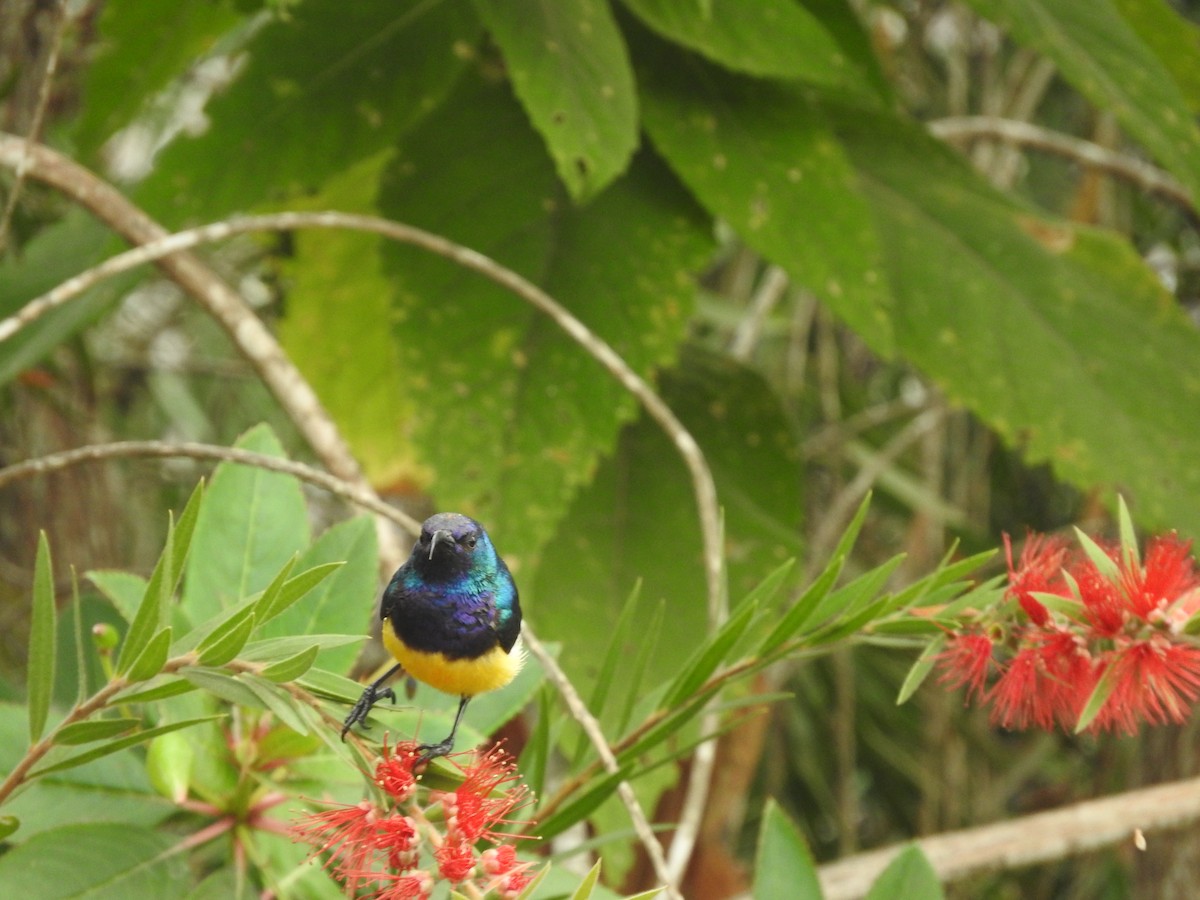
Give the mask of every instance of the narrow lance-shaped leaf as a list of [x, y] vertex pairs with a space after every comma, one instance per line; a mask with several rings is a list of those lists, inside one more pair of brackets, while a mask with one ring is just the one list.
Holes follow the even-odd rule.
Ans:
[[571, 900], [587, 900], [591, 897], [599, 878], [601, 867], [601, 860], [597, 860], [593, 866], [581, 881], [579, 885], [572, 895]]
[[93, 742], [125, 733], [141, 724], [141, 719], [127, 717], [120, 718], [100, 719], [72, 723], [59, 729], [55, 736], [55, 744], [74, 745]]
[[905, 703], [919, 687], [928, 676], [936, 662], [938, 655], [945, 646], [946, 640], [945, 635], [940, 635], [928, 644], [909, 671], [902, 685], [896, 700], [897, 706]]
[[320, 649], [319, 645], [314, 644], [289, 657], [272, 663], [264, 668], [261, 672], [262, 677], [274, 682], [283, 682], [292, 681], [306, 673], [312, 666]]
[[1118, 677], [1115, 667], [1110, 665], [1101, 676], [1085, 704], [1075, 728], [1075, 734], [1082, 733], [1091, 725], [1106, 703], [1117, 685]]
[[[635, 585], [611, 630], [611, 635], [607, 649], [587, 707], [597, 719], [602, 719], [615, 674], [619, 665], [625, 659], [627, 651], [626, 644], [631, 621], [640, 595], [641, 581], [639, 580]], [[578, 764], [590, 744], [586, 735], [581, 730], [572, 759], [572, 767]]]
[[82, 607], [77, 575], [73, 565], [71, 569], [72, 593], [71, 609], [72, 619], [72, 633], [75, 650], [75, 663], [78, 675], [76, 702], [81, 703], [85, 700], [88, 694], [87, 687], [87, 659], [88, 643], [84, 635]]
[[146, 741], [158, 736], [190, 727], [197, 724], [223, 718], [225, 714], [193, 718], [172, 723], [121, 737], [100, 746], [35, 769], [30, 773], [32, 778], [76, 767]]
[[[331, 562], [315, 566], [292, 577], [287, 578], [277, 585], [273, 582], [256, 606], [256, 619], [261, 624], [281, 614], [342, 566], [343, 562]], [[291, 564], [284, 570], [290, 574]]]
[[1122, 551], [1122, 557], [1126, 564], [1135, 567], [1140, 567], [1140, 557], [1136, 533], [1129, 510], [1123, 496], [1118, 495], [1118, 513], [1119, 529]]
[[161, 629], [153, 636], [130, 666], [125, 676], [129, 682], [138, 682], [148, 680], [159, 674], [167, 661], [170, 648], [172, 629], [168, 626]]
[[158, 631], [163, 621], [163, 609], [174, 584], [174, 574], [170, 571], [174, 560], [175, 523], [172, 515], [169, 520], [165, 544], [147, 585], [140, 604], [125, 636], [116, 666], [117, 674], [124, 674]]
[[53, 690], [56, 649], [56, 613], [51, 555], [47, 536], [43, 530], [39, 535], [35, 565], [27, 672], [29, 727], [31, 741], [37, 741], [43, 733], [48, 715]]
[[208, 666], [220, 666], [232, 660], [246, 644], [254, 629], [256, 619], [253, 607], [248, 607], [232, 617], [220, 628], [216, 630], [198, 646], [197, 651], [201, 665]]
[[1088, 558], [1104, 578], [1116, 585], [1121, 583], [1121, 575], [1119, 566], [1104, 549], [1099, 546], [1094, 539], [1076, 527], [1075, 531], [1080, 544]]
[[700, 647], [683, 667], [672, 686], [668, 689], [663, 705], [667, 708], [674, 707], [690, 695], [711, 676], [744, 632], [757, 611], [756, 604], [744, 601], [720, 630], [705, 644]]

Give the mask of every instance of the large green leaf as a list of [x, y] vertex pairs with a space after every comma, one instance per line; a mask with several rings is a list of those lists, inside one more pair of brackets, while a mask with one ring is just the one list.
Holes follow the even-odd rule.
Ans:
[[1193, 111], [1200, 111], [1200, 65], [1196, 64], [1200, 56], [1200, 27], [1193, 21], [1185, 18], [1166, 0], [1114, 0], [1115, 5], [1144, 44], [1157, 55], [1163, 66], [1170, 72]]
[[[278, 326], [282, 345], [319, 395], [372, 482], [384, 486], [410, 477], [415, 467], [411, 440], [406, 428], [412, 405], [396, 375], [400, 365], [396, 344], [389, 329], [382, 325], [391, 318], [391, 286], [380, 270], [381, 237], [355, 232], [325, 229], [298, 232], [293, 236], [294, 254], [279, 262], [288, 283], [285, 313]], [[331, 178], [316, 195], [293, 204], [295, 208], [373, 213], [380, 173], [391, 152], [380, 152]]]
[[[632, 587], [641, 578], [644, 601], [634, 612], [627, 658], [635, 657], [651, 628], [658, 600], [666, 599], [670, 638], [649, 655], [649, 672], [639, 694], [676, 673], [705, 637], [707, 621], [701, 542], [691, 481], [675, 450], [656, 425], [643, 419], [625, 429], [615, 455], [600, 466], [592, 484], [580, 494], [547, 549], [530, 586], [528, 608], [542, 636], [570, 647], [562, 658], [570, 676], [589, 686], [603, 666], [607, 641], [592, 638], [593, 631], [617, 620]], [[794, 441], [776, 398], [758, 375], [714, 354], [689, 349], [676, 370], [663, 377], [663, 395], [700, 443], [713, 469], [724, 510], [731, 597], [741, 597], [757, 586], [763, 575], [799, 552], [797, 535], [802, 506], [802, 487], [794, 456]], [[631, 664], [615, 674], [615, 693], [622, 696], [628, 692]]]
[[242, 15], [228, 2], [157, 4], [125, 3], [104, 4], [92, 57], [84, 72], [82, 103], [74, 137], [82, 156], [91, 157], [105, 140], [144, 111], [164, 88], [217, 48], [220, 39], [244, 21]]
[[69, 825], [40, 833], [0, 857], [0, 895], [54, 900], [74, 898], [168, 897], [177, 895], [181, 884], [189, 880], [185, 855], [166, 853], [176, 841], [175, 837], [122, 823], [93, 823]]
[[[654, 157], [640, 154], [627, 174], [581, 211], [567, 207], [550, 164], [523, 113], [504, 87], [473, 82], [465, 85], [402, 148], [381, 195], [384, 212], [451, 237], [498, 260], [542, 284], [618, 350], [634, 369], [646, 374], [673, 357], [691, 302], [690, 273], [700, 266], [711, 246], [705, 218]], [[387, 262], [398, 282], [395, 333], [402, 363], [397, 374], [413, 404], [412, 433], [424, 461], [434, 470], [432, 488], [441, 506], [475, 511], [485, 521], [511, 564], [528, 558], [552, 531], [577, 486], [589, 477], [598, 453], [610, 447], [620, 422], [633, 412], [633, 400], [591, 358], [547, 319], [509, 293], [447, 261], [403, 247], [389, 248]]]
[[509, 79], [534, 125], [545, 140], [562, 181], [576, 200], [589, 199], [627, 168], [638, 142], [636, 95], [626, 47], [606, 0], [545, 0], [535, 3], [514, 4], [507, 0], [474, 0], [475, 8], [503, 53]]
[[753, 4], [739, 0], [712, 0], [708, 3], [681, 3], [676, 0], [622, 0], [623, 4], [648, 26], [664, 37], [683, 45], [732, 70], [756, 76], [803, 80], [829, 86], [845, 86], [852, 78], [847, 57], [819, 19], [802, 5], [791, 0], [757, 0]]
[[834, 112], [845, 145], [859, 168], [887, 250], [887, 274], [896, 297], [895, 331], [900, 351], [1034, 460], [1050, 460], [1063, 476], [1083, 485], [1120, 484], [1143, 519], [1200, 535], [1200, 514], [1191, 499], [1200, 493], [1200, 470], [1193, 464], [1200, 452], [1200, 379], [1179, 361], [1200, 358], [1200, 336], [1127, 243], [1110, 234], [1047, 220], [990, 188], [957, 157], [915, 127], [853, 107]]
[[729, 222], [744, 242], [787, 270], [794, 280], [835, 305], [847, 322], [881, 348], [890, 340], [887, 315], [888, 297], [870, 209], [860, 195], [854, 174], [822, 112], [801, 87], [735, 76], [647, 36], [637, 42], [637, 69], [643, 88], [643, 121], [652, 141], [695, 195], [716, 216]]
[[[186, 567], [182, 612], [192, 623], [213, 619], [223, 608], [264, 588], [293, 555], [305, 548], [309, 541], [308, 511], [300, 487], [293, 477], [253, 467], [224, 463], [216, 469], [200, 514]], [[273, 456], [283, 456], [279, 441], [267, 426], [259, 426], [247, 432], [235, 446]]]
[[351, 164], [382, 149], [439, 102], [463, 64], [462, 56], [476, 40], [480, 29], [467, 4], [408, 0], [386, 3], [344, 3], [339, 0], [306, 0], [269, 22], [246, 48], [250, 60], [231, 88], [211, 101], [205, 111], [211, 126], [199, 139], [179, 138], [159, 156], [155, 172], [137, 193], [143, 206], [172, 222], [191, 216], [212, 217], [304, 191]]
[[[365, 631], [375, 605], [378, 582], [378, 563], [374, 525], [370, 517], [364, 516], [332, 526], [299, 559], [293, 571], [301, 572], [321, 564], [345, 561], [342, 565], [299, 600], [256, 632], [256, 639], [344, 632], [354, 634]], [[324, 668], [336, 671], [347, 671], [359, 653], [359, 647], [353, 644], [323, 650], [319, 664]]]
[[1085, 4], [1074, 0], [968, 0], [977, 11], [1010, 30], [1016, 38], [1049, 57], [1072, 84], [1100, 108], [1111, 111], [1126, 130], [1141, 143], [1188, 188], [1194, 201], [1200, 197], [1200, 134], [1187, 101], [1165, 67], [1115, 9], [1112, 0], [1090, 0]]
[[[794, 900], [820, 900], [822, 895], [812, 854], [799, 831], [773, 800], [768, 800], [764, 810], [756, 855], [753, 897], [757, 900], [773, 900], [780, 897], [788, 897]], [[896, 897], [907, 896], [899, 893]]]

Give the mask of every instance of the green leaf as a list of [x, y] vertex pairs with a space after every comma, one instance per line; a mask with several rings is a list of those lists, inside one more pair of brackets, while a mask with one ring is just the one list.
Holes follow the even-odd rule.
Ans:
[[1118, 678], [1116, 667], [1110, 665], [1102, 673], [1081, 712], [1074, 733], [1079, 734], [1085, 731], [1091, 725], [1110, 697], [1117, 684]]
[[123, 692], [119, 695], [120, 702], [126, 704], [155, 702], [184, 694], [194, 690], [194, 686], [175, 675], [158, 685], [131, 691], [127, 693]]
[[946, 642], [946, 638], [944, 634], [930, 641], [910, 669], [902, 685], [896, 700], [896, 704], [900, 705], [906, 702], [920, 686], [931, 672]]
[[533, 124], [545, 141], [560, 178], [577, 202], [594, 197], [626, 169], [638, 144], [637, 110], [633, 76], [624, 42], [606, 0], [558, 0], [517, 6], [505, 0], [474, 0], [473, 5], [503, 54], [509, 79]]
[[137, 732], [133, 734], [115, 738], [109, 742], [80, 753], [60, 759], [56, 759], [42, 766], [35, 768], [31, 773], [32, 778], [77, 767], [144, 742], [163, 734], [187, 728], [197, 724], [223, 718], [223, 714], [188, 719]]
[[83, 97], [75, 132], [79, 152], [86, 158], [95, 155], [102, 144], [118, 130], [130, 124], [160, 92], [215, 50], [220, 39], [243, 20], [230, 4], [213, 3], [150, 6], [135, 4], [105, 4], [97, 24], [98, 38], [94, 54], [83, 71]]
[[320, 647], [314, 644], [307, 648], [289, 657], [270, 664], [261, 671], [261, 676], [271, 681], [280, 682], [292, 681], [301, 676], [311, 668], [317, 657]]
[[19, 818], [11, 815], [2, 815], [0, 818], [0, 841], [5, 841], [19, 829], [21, 825]]
[[[641, 591], [641, 583], [637, 582], [634, 586], [612, 627], [608, 645], [587, 706], [593, 715], [599, 720], [603, 719], [608, 699], [618, 667], [627, 662], [626, 651], [629, 630]], [[571, 769], [577, 767], [589, 745], [588, 737], [581, 728], [572, 759]]]
[[601, 860], [597, 861], [580, 882], [578, 887], [571, 896], [571, 900], [589, 900], [598, 882], [601, 869]]
[[27, 670], [28, 711], [30, 742], [37, 742], [42, 735], [48, 716], [54, 683], [57, 622], [53, 570], [47, 534], [42, 530], [39, 534], [35, 563]]
[[[656, 157], [639, 153], [626, 175], [581, 210], [569, 206], [525, 114], [504, 88], [469, 78], [401, 147], [381, 189], [381, 211], [463, 243], [530, 278], [559, 298], [644, 377], [674, 358], [692, 302], [691, 273], [704, 263], [712, 244], [708, 220]], [[600, 453], [610, 450], [619, 426], [637, 409], [632, 397], [573, 341], [526, 302], [463, 268], [414, 248], [388, 247], [385, 270], [397, 280], [393, 331], [401, 353], [396, 376], [414, 405], [409, 427], [417, 449], [432, 470], [429, 488], [444, 508], [474, 508], [511, 564], [527, 563], [553, 531], [578, 487], [588, 482]]]
[[266, 708], [266, 704], [255, 692], [250, 689], [237, 677], [219, 668], [187, 667], [179, 673], [189, 682], [199, 688], [232, 704], [262, 709]]
[[1079, 528], [1075, 527], [1076, 536], [1085, 554], [1101, 576], [1115, 585], [1119, 585], [1122, 579], [1119, 564], [1093, 539]]
[[312, 729], [304, 707], [288, 693], [269, 681], [248, 673], [241, 676], [241, 683], [261, 700], [261, 705], [271, 711], [279, 721], [299, 734], [304, 735], [310, 734]]
[[1118, 518], [1123, 562], [1127, 567], [1138, 568], [1141, 564], [1137, 537], [1133, 522], [1123, 496], [1118, 495]]
[[168, 897], [177, 895], [179, 885], [189, 882], [186, 855], [168, 853], [177, 839], [171, 835], [120, 823], [89, 823], [69, 825], [40, 833], [11, 849], [0, 858], [0, 895], [13, 898], [24, 897], [48, 900], [89, 897]]
[[61, 728], [55, 735], [55, 743], [65, 745], [77, 745], [107, 738], [124, 733], [141, 724], [141, 720], [137, 718], [107, 718], [72, 723]]
[[167, 661], [171, 643], [172, 628], [167, 626], [158, 631], [147, 643], [141, 652], [132, 663], [125, 675], [126, 680], [133, 683], [149, 680], [160, 673]]
[[126, 673], [137, 659], [141, 658], [151, 640], [158, 635], [166, 617], [165, 608], [177, 582], [178, 572], [173, 568], [177, 557], [175, 550], [177, 531], [173, 515], [169, 519], [168, 530], [163, 549], [147, 583], [141, 601], [125, 634], [115, 668], [119, 675]]
[[[144, 208], [173, 222], [189, 218], [209, 219], [305, 192], [349, 164], [382, 150], [439, 104], [456, 79], [479, 34], [479, 24], [466, 4], [405, 1], [392, 3], [348, 5], [337, 0], [305, 0], [265, 23], [245, 46], [249, 59], [233, 85], [205, 106], [209, 129], [197, 138], [181, 137], [159, 155], [154, 172], [136, 194]], [[396, 77], [396, 61], [403, 60], [403, 77]]]
[[689, 696], [711, 676], [743, 634], [758, 610], [755, 603], [743, 602], [723, 626], [707, 641], [696, 649], [667, 691], [662, 705], [667, 708], [676, 706]]
[[292, 656], [312, 646], [316, 646], [321, 650], [360, 645], [367, 639], [367, 635], [317, 634], [304, 634], [287, 637], [273, 638], [249, 642], [239, 654], [244, 661], [274, 663]]
[[200, 664], [213, 667], [223, 665], [236, 657], [248, 641], [255, 627], [256, 619], [253, 607], [247, 607], [225, 621], [222, 626], [211, 633], [197, 648]]
[[[210, 620], [223, 609], [266, 588], [280, 569], [309, 543], [308, 511], [299, 485], [294, 477], [250, 466], [222, 463], [215, 471], [200, 513], [187, 566], [182, 610], [193, 622]], [[245, 433], [234, 446], [280, 458], [284, 455], [279, 441], [267, 426], [258, 426]]]
[[1194, 63], [1200, 54], [1200, 31], [1194, 21], [1185, 18], [1165, 0], [1115, 0], [1115, 6], [1146, 47], [1153, 51], [1178, 85], [1193, 112], [1200, 111], [1200, 67]]
[[735, 71], [766, 78], [797, 79], [829, 87], [847, 87], [859, 81], [849, 64], [845, 54], [818, 17], [801, 5], [789, 0], [761, 0], [748, 4], [730, 0], [715, 1], [705, 12], [696, 4], [680, 3], [675, 0], [622, 0], [624, 4], [645, 24], [665, 38], [694, 50], [710, 60]]
[[643, 123], [655, 146], [709, 212], [730, 224], [745, 243], [785, 269], [793, 280], [832, 304], [849, 324], [885, 354], [891, 342], [890, 303], [870, 209], [860, 195], [856, 177], [822, 112], [800, 86], [734, 76], [649, 38], [637, 54], [639, 82], [643, 88]]
[[890, 900], [902, 897], [910, 900], [941, 900], [945, 896], [935, 871], [918, 845], [913, 844], [901, 850], [872, 885], [866, 896], [866, 900]]
[[1118, 13], [1111, 0], [1095, 0], [1083, 5], [1070, 0], [969, 0], [976, 10], [1012, 32], [1015, 38], [1051, 58], [1066, 79], [1100, 109], [1112, 112], [1124, 128], [1145, 147], [1187, 187], [1194, 201], [1200, 196], [1200, 135], [1191, 109], [1168, 71]]
[[774, 900], [781, 897], [787, 897], [793, 900], [820, 900], [822, 894], [812, 854], [797, 828], [773, 800], [768, 800], [764, 810], [756, 855], [753, 895], [754, 900]]
[[[378, 589], [378, 555], [374, 523], [370, 517], [363, 516], [338, 524], [327, 530], [298, 558], [295, 569], [300, 572], [290, 579], [272, 607], [270, 620], [260, 618], [255, 637], [264, 638], [346, 632], [366, 634], [369, 620], [374, 611]], [[321, 665], [326, 669], [349, 671], [358, 653], [358, 646], [343, 645], [339, 648], [322, 650]]]
[[538, 820], [537, 833], [543, 840], [548, 840], [586, 818], [614, 793], [621, 782], [628, 779], [632, 762], [613, 773], [592, 779], [576, 797], [544, 820]]
[[1200, 493], [1200, 469], [1191, 463], [1200, 453], [1200, 436], [1192, 414], [1200, 405], [1200, 379], [1181, 378], [1175, 360], [1200, 357], [1200, 335], [1123, 238], [1045, 218], [987, 185], [960, 159], [915, 126], [856, 106], [828, 106], [871, 202], [886, 255], [887, 275], [896, 299], [894, 310], [896, 347], [955, 400], [972, 409], [1033, 462], [1050, 461], [1059, 475], [1081, 485], [1120, 483], [1136, 496], [1142, 518], [1200, 535], [1200, 509], [1183, 499]]

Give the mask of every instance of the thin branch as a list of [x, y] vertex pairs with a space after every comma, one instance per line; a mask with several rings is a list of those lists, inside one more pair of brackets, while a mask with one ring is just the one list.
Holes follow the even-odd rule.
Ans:
[[[67, 0], [61, 0], [53, 8], [54, 19], [49, 49], [39, 85], [34, 108], [25, 142], [27, 148], [40, 139], [46, 113], [57, 68], [64, 36], [68, 23]], [[0, 214], [0, 256], [4, 253], [7, 246], [11, 221], [26, 179], [30, 155], [26, 152], [16, 168], [16, 176], [3, 210]]]
[[0, 489], [20, 479], [44, 475], [84, 463], [121, 458], [149, 457], [154, 458], [185, 458], [238, 463], [294, 476], [359, 506], [400, 526], [414, 536], [420, 535], [420, 522], [381, 500], [375, 492], [319, 469], [294, 461], [236, 448], [191, 442], [145, 441], [125, 441], [90, 445], [19, 462], [0, 469]]
[[[1131, 791], [994, 824], [931, 836], [915, 841], [928, 858], [941, 882], [952, 882], [986, 871], [1015, 868], [1048, 862], [1126, 842], [1134, 844], [1137, 834], [1179, 828], [1200, 821], [1200, 777]], [[895, 846], [852, 856], [820, 867], [821, 884], [826, 900], [847, 900], [864, 896], [872, 884], [903, 847]]]
[[[371, 489], [356, 460], [327, 410], [265, 325], [234, 290], [195, 255], [183, 252], [154, 257], [161, 270], [213, 316], [274, 396], [321, 461], [334, 475]], [[47, 147], [0, 132], [0, 165], [18, 169], [26, 164], [29, 176], [55, 187], [87, 209], [133, 245], [146, 245], [168, 236], [166, 230], [129, 201], [119, 191], [77, 163]], [[377, 529], [382, 564], [389, 571], [398, 565], [402, 557], [396, 535], [379, 521]]]
[[[523, 639], [563, 698], [572, 715], [581, 726], [595, 747], [601, 763], [606, 771], [612, 773], [618, 771], [620, 766], [599, 724], [575, 689], [573, 684], [541, 642], [526, 628], [523, 633]], [[673, 900], [682, 900], [675, 879], [671, 877], [662, 847], [655, 835], [630, 783], [622, 780], [617, 790], [633, 826], [666, 893]]]
[[948, 141], [964, 141], [992, 139], [1057, 155], [1128, 181], [1143, 190], [1165, 198], [1196, 214], [1197, 209], [1195, 202], [1186, 189], [1170, 175], [1154, 166], [1132, 156], [1114, 151], [1094, 143], [1020, 120], [986, 116], [962, 116], [931, 121], [926, 125], [935, 136]]

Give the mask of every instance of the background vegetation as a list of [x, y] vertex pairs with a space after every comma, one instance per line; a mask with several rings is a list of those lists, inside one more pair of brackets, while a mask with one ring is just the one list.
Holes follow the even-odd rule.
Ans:
[[[930, 573], [954, 540], [963, 555], [998, 547], [1001, 532], [1103, 524], [1118, 488], [1142, 527], [1200, 535], [1200, 337], [1197, 333], [1200, 51], [1193, 4], [1150, 0], [982, 0], [885, 4], [836, 0], [617, 0], [364, 2], [13, 3], [0, 8], [4, 189], [0, 313], [10, 315], [117, 251], [179, 229], [255, 212], [340, 210], [411, 224], [481, 253], [545, 291], [629, 366], [623, 383], [591, 338], [582, 345], [522, 295], [438, 253], [355, 227], [253, 231], [91, 284], [83, 294], [0, 333], [1, 439], [8, 464], [100, 442], [150, 439], [241, 447], [318, 465], [415, 516], [456, 508], [484, 520], [517, 576], [528, 618], [585, 697], [613, 696], [601, 719], [615, 737], [632, 721], [621, 700], [670, 681], [740, 599], [791, 557], [779, 594], [793, 599], [826, 568], [868, 488], [875, 498], [840, 582], [868, 573], [895, 591]], [[762, 822], [794, 820], [818, 860], [1192, 774], [1190, 729], [1161, 729], [1144, 740], [1001, 734], [932, 684], [900, 708], [894, 701], [915, 653], [871, 624], [892, 607], [858, 621], [870, 634], [797, 631], [798, 649], [838, 648], [817, 662], [798, 652], [733, 689], [736, 702], [787, 690], [767, 714], [724, 723], [709, 800], [688, 807], [684, 737], [636, 787], [654, 820], [699, 816], [687, 897], [726, 896], [746, 889]], [[37, 531], [49, 533], [59, 597], [71, 596], [71, 570], [150, 572], [167, 537], [165, 507], [180, 510], [211, 463], [173, 453], [167, 460], [124, 459], [0, 482], [0, 602], [7, 695], [22, 698]], [[210, 493], [264, 500], [257, 520], [239, 502], [207, 500], [195, 540], [180, 599], [192, 626], [266, 587], [296, 551], [310, 564], [345, 559], [325, 624], [291, 623], [300, 632], [365, 630], [378, 573], [395, 565], [407, 539], [354, 518], [326, 492], [227, 469]], [[1134, 857], [1124, 848], [959, 882], [962, 896], [1167, 896], [1197, 847], [1183, 834]], [[641, 408], [628, 376], [652, 383], [710, 465], [722, 514], [723, 580], [712, 578], [713, 525], [695, 505], [702, 481], [677, 452], [680, 435]], [[85, 625], [133, 618], [132, 589], [101, 576], [79, 581]], [[605, 845], [605, 882], [630, 891], [656, 882], [630, 839]], [[585, 812], [597, 834], [628, 829], [625, 808], [615, 799]], [[536, 737], [582, 765], [577, 729]], [[623, 665], [607, 666], [616, 621]], [[510, 727], [519, 749], [537, 715]], [[117, 186], [110, 197], [72, 163]], [[321, 663], [344, 674], [350, 653]], [[266, 533], [261, 557], [240, 554]], [[717, 655], [732, 664], [737, 636]]]

